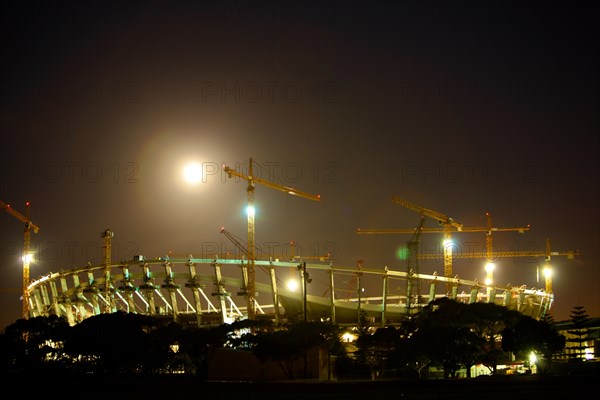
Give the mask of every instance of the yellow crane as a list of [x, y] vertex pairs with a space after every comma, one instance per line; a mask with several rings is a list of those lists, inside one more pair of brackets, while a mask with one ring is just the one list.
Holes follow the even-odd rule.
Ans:
[[[549, 238], [547, 238], [545, 249], [544, 251], [534, 250], [530, 251], [526, 250], [522, 251], [508, 251], [477, 253], [468, 252], [454, 255], [455, 258], [471, 258], [469, 259], [483, 258], [490, 259], [512, 257], [516, 258], [521, 257], [545, 257], [545, 263], [543, 272], [545, 277], [545, 291], [552, 294], [552, 272], [550, 266], [551, 257], [556, 256], [565, 256], [569, 259], [574, 259], [575, 256], [579, 256], [580, 254], [579, 250], [566, 251], [562, 252], [552, 251]], [[428, 260], [439, 258], [439, 255], [433, 254], [418, 254], [419, 259], [430, 259]]]
[[248, 233], [247, 248], [248, 270], [248, 279], [246, 287], [247, 309], [248, 319], [254, 320], [256, 315], [255, 292], [255, 229], [254, 206], [254, 198], [255, 184], [258, 183], [276, 190], [315, 201], [320, 201], [320, 196], [301, 191], [291, 187], [279, 184], [254, 176], [253, 159], [249, 158], [248, 176], [227, 166], [222, 167], [227, 174], [229, 178], [236, 176], [247, 181], [247, 217]]
[[[443, 254], [444, 276], [450, 278], [452, 277], [452, 260], [453, 256], [452, 251], [452, 232], [487, 232], [487, 239], [488, 253], [492, 251], [492, 242], [491, 235], [492, 231], [516, 231], [523, 233], [530, 228], [529, 226], [514, 228], [495, 228], [491, 226], [491, 216], [487, 213], [488, 218], [486, 227], [464, 227], [463, 224], [456, 221], [452, 218], [439, 212], [425, 208], [403, 199], [397, 196], [393, 196], [392, 201], [395, 203], [417, 212], [424, 216], [435, 219], [442, 227], [441, 229], [431, 228], [422, 228], [421, 233], [437, 233], [441, 232], [443, 235]], [[357, 233], [365, 234], [374, 233], [413, 233], [415, 229], [389, 229], [387, 230], [358, 230]], [[492, 269], [488, 268], [490, 275]]]
[[290, 246], [290, 260], [293, 262], [297, 260], [313, 260], [321, 262], [325, 262], [330, 259], [332, 255], [329, 253], [327, 253], [323, 255], [309, 256], [301, 255], [296, 255], [296, 242], [292, 240], [292, 241], [289, 242]]
[[417, 205], [413, 203], [400, 198], [397, 196], [393, 196], [392, 201], [395, 203], [417, 212], [424, 216], [425, 216], [435, 219], [442, 227], [443, 239], [444, 275], [447, 277], [452, 277], [452, 231], [455, 230], [462, 231], [463, 227], [463, 224], [456, 221], [452, 218], [443, 214]]
[[[456, 258], [452, 254], [452, 246], [445, 241], [451, 239], [450, 233], [455, 232], [486, 232], [486, 280], [488, 284], [493, 284], [493, 245], [492, 232], [501, 232], [514, 231], [522, 234], [526, 231], [530, 230], [531, 226], [529, 225], [518, 227], [493, 227], [490, 213], [486, 211], [486, 227], [465, 227], [460, 224], [460, 229], [457, 225], [447, 224], [440, 228], [426, 228], [421, 226], [419, 233], [444, 233], [444, 266], [445, 276], [451, 277], [452, 273], [452, 258]], [[415, 232], [415, 228], [406, 229], [402, 228], [398, 229], [366, 229], [358, 228], [356, 234], [411, 234]], [[451, 220], [449, 217], [443, 216], [439, 220], [447, 221]], [[447, 253], [451, 254], [447, 259]], [[421, 213], [422, 217], [427, 214]]]
[[111, 313], [112, 311], [111, 285], [110, 282], [111, 274], [110, 276], [111, 262], [112, 238], [114, 237], [114, 233], [109, 229], [107, 229], [101, 233], [103, 240], [103, 252], [104, 258], [103, 262], [105, 271], [105, 286], [104, 290], [106, 298], [105, 309], [105, 313]]
[[32, 223], [29, 217], [29, 210], [30, 202], [25, 202], [26, 214], [25, 216], [13, 209], [10, 205], [0, 201], [0, 207], [2, 208], [25, 224], [24, 231], [24, 243], [22, 255], [23, 273], [22, 292], [23, 290], [22, 307], [22, 312], [23, 318], [29, 318], [29, 298], [27, 289], [29, 285], [29, 280], [30, 264], [32, 260], [32, 255], [30, 252], [30, 234], [31, 230], [37, 234], [40, 228], [36, 225]]

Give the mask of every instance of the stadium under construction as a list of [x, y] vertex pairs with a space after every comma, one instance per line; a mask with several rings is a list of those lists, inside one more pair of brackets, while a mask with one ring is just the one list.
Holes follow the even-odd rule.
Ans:
[[[104, 254], [102, 263], [44, 275], [33, 281], [29, 281], [29, 254], [30, 231], [38, 232], [39, 228], [28, 218], [1, 202], [3, 208], [25, 224], [23, 263], [23, 318], [53, 315], [64, 316], [73, 325], [93, 315], [121, 311], [171, 318], [175, 321], [206, 326], [228, 323], [240, 319], [263, 319], [281, 323], [303, 320], [323, 320], [342, 325], [356, 325], [361, 318], [368, 318], [374, 326], [397, 325], [437, 298], [446, 297], [465, 303], [483, 302], [494, 303], [536, 318], [542, 318], [551, 308], [554, 300], [551, 275], [547, 273], [545, 289], [529, 288], [525, 286], [499, 285], [493, 279], [493, 259], [500, 257], [544, 257], [547, 265], [551, 256], [562, 255], [572, 258], [579, 252], [552, 252], [548, 241], [544, 252], [493, 252], [492, 232], [503, 231], [523, 232], [530, 227], [494, 228], [488, 212], [486, 227], [467, 227], [446, 215], [417, 205], [394, 196], [392, 202], [419, 213], [422, 220], [416, 229], [357, 230], [357, 234], [379, 234], [412, 233], [412, 239], [407, 242], [406, 269], [396, 270], [380, 265], [366, 266], [359, 260], [355, 266], [338, 266], [326, 257], [281, 256], [264, 259], [257, 258], [254, 237], [254, 185], [258, 183], [291, 195], [319, 202], [321, 197], [256, 177], [253, 173], [253, 160], [250, 158], [248, 175], [224, 166], [229, 176], [247, 181], [248, 211], [248, 242], [243, 244], [225, 230], [221, 230], [236, 246], [240, 255], [231, 260], [229, 256], [195, 258], [192, 254], [181, 257], [168, 256], [149, 259], [140, 254], [114, 264], [111, 254], [112, 231], [108, 229], [102, 232]], [[454, 232], [483, 232], [486, 236], [486, 252], [467, 255], [471, 258], [487, 259], [485, 282], [461, 279], [452, 271], [452, 258], [465, 256], [452, 253], [451, 237]], [[443, 235], [443, 254], [418, 254], [419, 237], [423, 233], [438, 233]], [[418, 266], [418, 259], [443, 260], [443, 274], [422, 274]], [[423, 228], [424, 217], [435, 219], [441, 227]]]
[[[407, 316], [411, 315], [436, 298], [449, 297], [461, 302], [471, 303], [481, 301], [499, 304], [536, 318], [543, 316], [552, 306], [554, 294], [522, 286], [510, 287], [483, 285], [479, 282], [442, 276], [384, 269], [336, 266], [326, 262], [268, 261], [255, 260], [255, 264], [260, 272], [255, 283], [256, 292], [253, 298], [257, 312], [256, 319], [266, 319], [281, 323], [305, 318], [326, 320], [342, 325], [355, 325], [362, 313], [376, 326], [397, 325]], [[248, 317], [245, 292], [247, 285], [248, 260], [218, 259], [172, 259], [168, 258], [146, 259], [142, 256], [135, 256], [132, 260], [110, 265], [108, 272], [104, 264], [48, 274], [30, 283], [28, 287], [29, 311], [30, 317], [54, 314], [64, 317], [73, 325], [88, 317], [106, 312], [123, 311], [171, 318], [176, 321], [204, 326], [231, 322]], [[326, 282], [325, 290], [319, 294], [311, 294], [311, 285], [306, 282]], [[370, 287], [377, 285], [382, 291], [367, 296], [362, 292], [370, 280]], [[298, 288], [288, 287], [284, 282], [291, 276], [298, 276]]]

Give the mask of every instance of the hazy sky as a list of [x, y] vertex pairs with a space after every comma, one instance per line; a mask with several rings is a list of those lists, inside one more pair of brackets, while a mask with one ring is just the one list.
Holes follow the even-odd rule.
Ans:
[[[357, 236], [356, 228], [415, 228], [420, 215], [391, 201], [393, 195], [450, 216], [467, 226], [485, 226], [485, 212], [490, 211], [495, 227], [532, 226], [524, 235], [510, 232], [498, 233], [493, 237], [499, 251], [544, 250], [549, 237], [554, 251], [580, 250], [577, 258], [553, 257], [555, 302], [551, 312], [556, 320], [567, 319], [573, 307], [581, 304], [591, 316], [600, 316], [599, 191], [597, 152], [598, 112], [597, 9], [568, 1], [238, 2], [219, 1], [141, 2], [7, 1], [1, 4], [3, 58], [2, 77], [0, 200], [23, 212], [25, 200], [31, 202], [32, 220], [42, 228], [31, 240], [37, 254], [30, 277], [101, 261], [102, 230], [114, 230], [113, 256], [116, 261], [139, 253], [154, 258], [171, 252], [199, 257], [233, 245], [219, 233], [221, 226], [246, 240], [246, 184], [227, 178], [220, 165], [245, 168], [250, 157], [260, 164], [261, 177], [322, 196], [318, 203], [257, 185], [256, 243], [278, 254], [293, 239], [305, 256], [332, 252], [335, 265], [354, 266], [360, 258], [366, 267], [405, 269], [396, 251], [411, 235]], [[0, 317], [3, 327], [20, 317], [22, 224], [3, 210], [0, 214]], [[543, 288], [535, 273], [543, 259], [498, 259], [496, 283]], [[454, 260], [454, 270], [462, 279], [484, 279], [482, 261]], [[182, 168], [192, 160], [204, 167], [205, 181], [193, 187], [182, 181]], [[458, 248], [485, 247], [484, 234], [455, 234]], [[430, 251], [440, 245], [440, 235], [423, 235], [422, 246]], [[441, 262], [421, 263], [421, 272], [443, 274]], [[425, 226], [437, 226], [431, 218]]]

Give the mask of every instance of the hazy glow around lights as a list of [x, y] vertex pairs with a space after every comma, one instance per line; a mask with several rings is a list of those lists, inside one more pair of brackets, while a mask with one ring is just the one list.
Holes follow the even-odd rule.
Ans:
[[249, 206], [246, 208], [246, 212], [248, 216], [254, 216], [255, 214], [255, 208], [250, 206]]

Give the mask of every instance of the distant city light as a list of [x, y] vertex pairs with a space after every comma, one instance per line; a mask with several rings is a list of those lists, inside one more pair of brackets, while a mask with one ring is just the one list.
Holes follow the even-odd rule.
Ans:
[[349, 332], [345, 332], [341, 337], [343, 342], [349, 343], [354, 342], [357, 338], [357, 336]]

